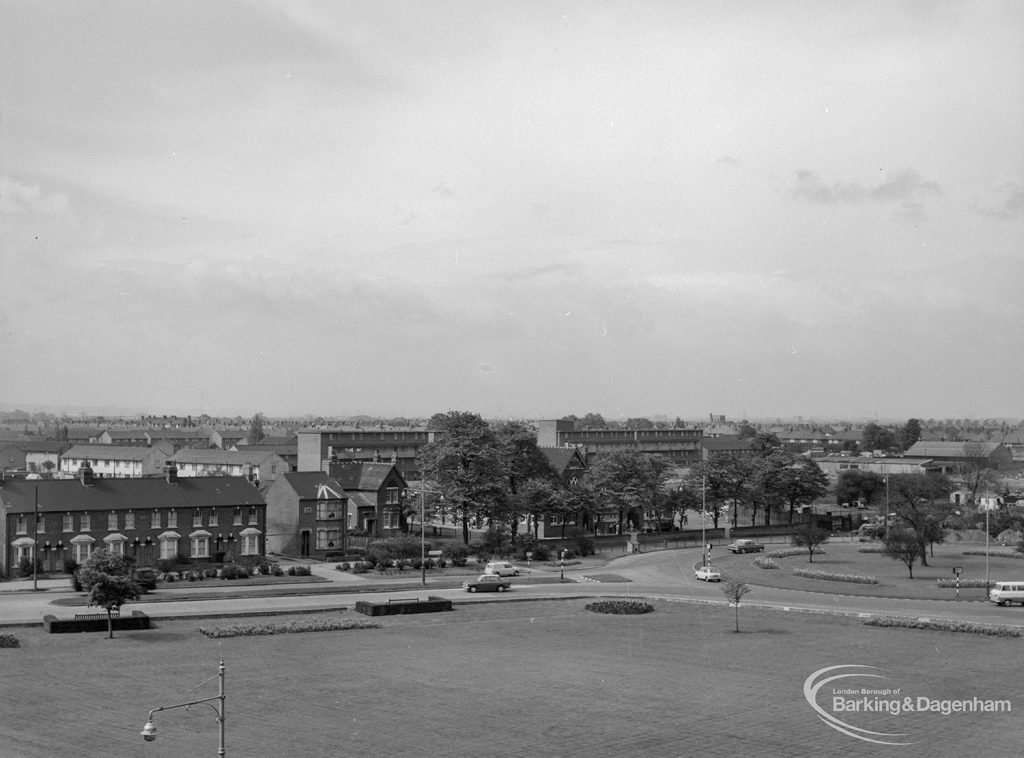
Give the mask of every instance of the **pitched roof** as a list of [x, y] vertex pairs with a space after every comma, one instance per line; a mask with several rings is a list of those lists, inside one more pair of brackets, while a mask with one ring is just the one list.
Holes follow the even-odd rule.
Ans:
[[584, 460], [580, 454], [578, 448], [572, 447], [540, 447], [539, 449], [545, 456], [554, 470], [562, 474], [574, 458], [585, 464]]
[[283, 474], [280, 478], [289, 485], [302, 500], [314, 500], [334, 498], [344, 498], [349, 496], [337, 479], [324, 472], [294, 472]]
[[92, 485], [86, 487], [78, 480], [9, 480], [0, 482], [0, 501], [15, 513], [33, 512], [37, 488], [40, 511], [47, 512], [72, 511], [97, 511], [119, 509], [193, 508], [200, 507], [261, 505], [265, 503], [260, 491], [245, 479], [240, 477], [202, 477], [180, 478], [173, 484], [162, 478], [95, 478]]
[[233, 464], [249, 464], [256, 465], [265, 461], [276, 453], [266, 450], [227, 451], [219, 449], [181, 449], [167, 460], [177, 463], [218, 464], [228, 465]]
[[79, 444], [72, 447], [61, 456], [66, 459], [74, 459], [78, 458], [87, 459], [143, 461], [157, 453], [166, 455], [166, 451], [159, 448], [132, 446], [121, 446], [97, 444]]
[[60, 441], [36, 439], [25, 441], [15, 441], [8, 444], [4, 443], [0, 443], [0, 447], [13, 447], [25, 453], [60, 453], [70, 447], [70, 443]]
[[397, 469], [393, 463], [387, 462], [344, 461], [330, 464], [330, 470], [346, 491], [378, 491], [391, 471]]
[[[919, 441], [906, 450], [907, 457], [966, 457], [969, 453], [965, 451], [965, 442], [961, 441], [952, 442], [946, 441]], [[971, 456], [982, 454], [986, 456], [991, 455], [995, 449], [999, 447], [999, 443], [987, 442], [969, 442], [968, 444]]]

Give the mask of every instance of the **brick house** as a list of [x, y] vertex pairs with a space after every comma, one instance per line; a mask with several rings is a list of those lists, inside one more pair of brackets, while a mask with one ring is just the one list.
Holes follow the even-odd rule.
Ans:
[[291, 556], [327, 559], [333, 554], [345, 554], [346, 546], [349, 497], [338, 480], [323, 472], [295, 472], [281, 474], [264, 491], [267, 508], [267, 550], [272, 553]]
[[154, 476], [162, 473], [166, 461], [174, 452], [170, 444], [163, 443], [153, 447], [119, 446], [98, 444], [94, 445], [75, 445], [65, 452], [60, 458], [60, 474], [65, 477], [75, 477], [80, 469], [87, 467], [91, 469], [94, 477], [112, 477], [116, 478]]
[[69, 443], [51, 440], [36, 439], [32, 440], [11, 442], [0, 445], [0, 470], [7, 471], [20, 471], [43, 474], [56, 472], [59, 467], [60, 455], [70, 447]]
[[354, 461], [327, 462], [324, 470], [337, 480], [349, 498], [347, 529], [370, 537], [387, 537], [396, 535], [405, 529], [405, 519], [403, 513], [402, 496], [407, 487], [407, 481], [394, 463]]
[[[195, 562], [230, 560], [244, 556], [260, 557], [265, 554], [266, 504], [258, 489], [242, 477], [178, 478], [175, 467], [168, 467], [163, 477], [139, 478], [96, 478], [90, 468], [83, 468], [75, 479], [55, 480], [0, 480], [0, 571], [7, 575], [24, 558], [30, 558], [37, 549], [45, 572], [61, 571], [67, 559], [82, 564], [96, 548], [104, 547], [134, 559], [138, 565], [156, 565], [157, 561], [183, 555]], [[38, 524], [33, 518], [38, 506]]]

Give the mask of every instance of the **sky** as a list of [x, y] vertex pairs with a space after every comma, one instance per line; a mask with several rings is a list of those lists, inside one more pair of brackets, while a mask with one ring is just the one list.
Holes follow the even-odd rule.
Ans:
[[202, 2], [0, 0], [0, 400], [5, 406], [128, 407], [158, 413], [423, 416], [460, 409], [490, 417], [545, 418], [575, 415], [761, 418], [1024, 417], [1024, 2], [857, 0], [509, 1]]

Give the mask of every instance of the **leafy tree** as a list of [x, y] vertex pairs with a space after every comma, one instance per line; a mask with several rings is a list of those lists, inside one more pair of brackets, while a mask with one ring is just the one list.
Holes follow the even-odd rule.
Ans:
[[623, 424], [624, 428], [636, 430], [639, 429], [650, 429], [654, 427], [654, 425], [652, 421], [646, 418], [640, 417], [628, 418]]
[[908, 568], [909, 578], [913, 580], [913, 566], [918, 558], [924, 558], [924, 544], [919, 535], [911, 528], [890, 528], [885, 539], [885, 554], [892, 558], [901, 562]]
[[[538, 535], [539, 523], [546, 518], [557, 515], [568, 516], [568, 511], [566, 493], [549, 479], [545, 478], [533, 478], [523, 483], [514, 497], [517, 509], [522, 513], [530, 516], [534, 527], [533, 539], [537, 539]], [[564, 537], [565, 518], [562, 519]]]
[[753, 437], [752, 450], [758, 455], [763, 457], [768, 455], [783, 448], [783, 444], [775, 433], [767, 432], [760, 432]]
[[957, 474], [964, 486], [969, 492], [969, 500], [970, 504], [976, 504], [979, 490], [994, 486], [998, 479], [997, 473], [989, 465], [989, 445], [982, 442], [969, 441], [963, 443], [963, 458], [957, 465]]
[[941, 525], [952, 509], [948, 501], [950, 482], [943, 474], [918, 474], [916, 475], [894, 475], [890, 477], [890, 504], [897, 515], [897, 520], [909, 526], [910, 530], [920, 541], [920, 558], [922, 566], [927, 566], [926, 546], [944, 541], [944, 531]]
[[[733, 507], [733, 526], [737, 526], [739, 506], [744, 503], [751, 502], [756, 494], [756, 482], [757, 466], [756, 459], [748, 453], [731, 451], [713, 456], [705, 467], [707, 491], [710, 498], [723, 506], [730, 503]], [[714, 523], [717, 529], [717, 517]]]
[[801, 457], [789, 465], [785, 466], [779, 471], [776, 481], [780, 497], [788, 506], [788, 522], [792, 525], [795, 509], [799, 506], [812, 504], [816, 499], [824, 496], [828, 490], [828, 477], [813, 459]]
[[921, 422], [915, 418], [911, 418], [905, 424], [900, 433], [900, 442], [903, 450], [907, 450], [920, 439], [922, 432]]
[[470, 543], [469, 524], [471, 519], [478, 521], [494, 516], [503, 506], [506, 493], [504, 473], [501, 468], [501, 455], [496, 435], [489, 425], [477, 414], [459, 411], [451, 411], [431, 420], [436, 432], [434, 441], [420, 448], [417, 458], [418, 466], [426, 479], [428, 475], [434, 488], [439, 489], [444, 496], [445, 509], [462, 524], [463, 540], [466, 545]]
[[582, 428], [602, 429], [607, 428], [608, 424], [602, 415], [598, 413], [587, 413], [580, 421]]
[[88, 605], [103, 607], [107, 612], [109, 638], [113, 638], [112, 611], [119, 611], [123, 604], [140, 597], [141, 589], [134, 577], [132, 563], [123, 556], [105, 549], [96, 549], [79, 570], [77, 575], [84, 591], [88, 592]]
[[895, 434], [889, 429], [880, 426], [874, 423], [869, 423], [863, 428], [861, 447], [866, 451], [880, 450], [887, 451], [892, 449], [898, 447]]
[[757, 433], [756, 428], [747, 422], [744, 421], [739, 424], [738, 431], [738, 436], [740, 440], [756, 437]]
[[265, 437], [263, 423], [264, 418], [262, 413], [256, 413], [249, 422], [248, 438], [249, 444], [256, 444]]
[[869, 505], [877, 501], [884, 492], [884, 478], [874, 472], [857, 469], [849, 469], [839, 472], [835, 488], [836, 502], [840, 504], [850, 502], [861, 501]]
[[512, 544], [515, 545], [519, 519], [526, 512], [521, 508], [522, 502], [518, 495], [521, 488], [526, 482], [537, 479], [542, 480], [557, 481], [557, 474], [551, 466], [549, 459], [538, 449], [535, 432], [520, 422], [507, 422], [497, 425], [494, 431], [497, 445], [498, 464], [504, 473], [508, 496], [503, 501], [508, 507], [505, 513], [494, 513], [494, 517], [501, 516], [510, 524]]
[[644, 510], [655, 508], [658, 496], [670, 474], [670, 462], [663, 457], [631, 450], [623, 450], [599, 455], [586, 475], [589, 484], [604, 501], [615, 505], [619, 510], [618, 519], [620, 531], [624, 520], [638, 528], [642, 520]]
[[740, 602], [743, 597], [752, 590], [745, 582], [732, 578], [728, 578], [723, 582], [721, 590], [729, 602], [735, 608], [735, 632], [739, 633], [739, 612]]
[[820, 528], [814, 523], [806, 523], [797, 527], [791, 537], [792, 544], [796, 547], [807, 548], [809, 555], [809, 562], [813, 562], [813, 556], [819, 546], [826, 543], [830, 537], [829, 532]]

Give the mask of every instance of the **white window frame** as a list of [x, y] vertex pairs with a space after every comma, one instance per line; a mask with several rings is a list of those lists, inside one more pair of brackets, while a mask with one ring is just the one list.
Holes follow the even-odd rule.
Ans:
[[118, 531], [118, 515], [116, 511], [112, 511], [108, 513], [107, 524], [107, 531]]
[[191, 557], [196, 558], [210, 558], [210, 537], [206, 536], [191, 537]]
[[175, 538], [162, 538], [160, 541], [160, 558], [163, 560], [172, 560], [177, 557], [179, 540]]
[[173, 529], [177, 528], [178, 524], [177, 513], [176, 509], [171, 508], [168, 513], [167, 524], [167, 529]]
[[133, 511], [129, 511], [125, 513], [125, 523], [124, 528], [127, 530], [131, 530], [135, 529], [135, 515]]

